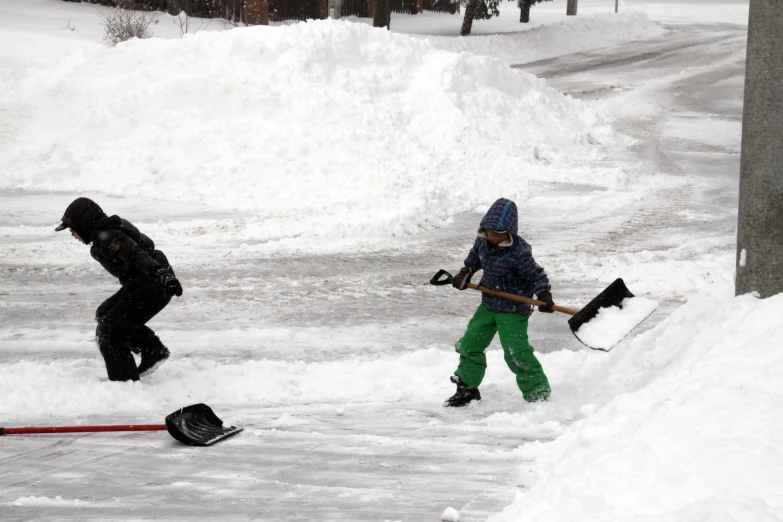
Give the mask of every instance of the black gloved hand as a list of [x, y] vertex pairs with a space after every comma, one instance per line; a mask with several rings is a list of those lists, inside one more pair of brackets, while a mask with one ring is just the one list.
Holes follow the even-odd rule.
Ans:
[[555, 304], [552, 297], [551, 292], [547, 290], [543, 290], [537, 294], [538, 300], [546, 303], [546, 307], [540, 305], [538, 308], [539, 311], [545, 313], [553, 313], [554, 311], [552, 308]]
[[183, 294], [183, 290], [181, 285], [179, 281], [173, 276], [169, 276], [164, 283], [164, 287], [166, 291], [169, 295], [178, 297]]
[[467, 288], [467, 284], [469, 283], [473, 273], [468, 267], [463, 267], [458, 274], [453, 277], [452, 281], [452, 285], [459, 290], [463, 290]]
[[163, 287], [168, 295], [177, 297], [182, 296], [183, 290], [181, 285], [170, 268], [166, 267], [162, 267], [155, 272], [154, 275]]

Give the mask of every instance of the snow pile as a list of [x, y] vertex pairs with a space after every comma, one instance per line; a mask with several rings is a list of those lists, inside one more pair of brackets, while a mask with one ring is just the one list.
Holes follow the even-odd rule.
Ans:
[[527, 178], [566, 179], [570, 168], [602, 154], [597, 143], [610, 143], [615, 137], [590, 108], [547, 87], [543, 81], [487, 58], [439, 51], [425, 41], [357, 24], [330, 20], [282, 27], [257, 27], [218, 33], [201, 33], [178, 40], [131, 41], [116, 48], [71, 54], [50, 68], [20, 70], [7, 81], [0, 102], [0, 165], [0, 188], [98, 192], [115, 196], [134, 195], [253, 212], [253, 217], [232, 225], [245, 240], [266, 241], [284, 236], [307, 238], [383, 237], [411, 233], [439, 223], [453, 214], [494, 200], [499, 192], [509, 197], [524, 197]]
[[[454, 364], [455, 357], [451, 351], [430, 348], [391, 358], [355, 356], [348, 361], [305, 362], [301, 360], [285, 361], [270, 360], [260, 355], [265, 347], [245, 347], [248, 356], [237, 362], [216, 361], [205, 358], [173, 357], [162, 369], [140, 383], [110, 383], [106, 382], [104, 365], [93, 344], [84, 346], [87, 358], [41, 362], [33, 359], [0, 365], [0, 377], [10, 388], [0, 405], [0, 417], [7, 425], [29, 422], [29, 411], [38, 416], [74, 417], [99, 414], [138, 414], [139, 410], [160, 413], [195, 401], [216, 404], [253, 405], [258, 408], [281, 404], [304, 404], [322, 401], [352, 402], [360, 398], [371, 398], [375, 401], [396, 401], [409, 400], [419, 392], [431, 392], [440, 405], [440, 396], [453, 387], [444, 376]], [[403, 383], [388, 371], [394, 365], [407, 377]], [[503, 370], [501, 354], [495, 353], [493, 359], [498, 370]]]
[[[535, 521], [650, 521], [691, 522], [695, 520], [749, 521], [777, 521], [783, 519], [783, 502], [778, 491], [783, 478], [783, 409], [780, 398], [783, 391], [783, 295], [760, 301], [748, 295], [730, 299], [730, 288], [721, 287], [688, 302], [659, 326], [606, 356], [612, 358], [602, 385], [618, 395], [605, 406], [573, 426], [554, 443], [528, 445], [519, 449], [529, 458], [537, 458], [539, 467], [536, 485], [503, 512], [492, 518], [492, 522]], [[625, 387], [628, 393], [616, 393]]]
[[668, 24], [725, 23], [744, 25], [748, 25], [749, 5], [749, 0], [683, 0], [675, 2], [664, 0], [623, 0], [624, 7], [643, 9], [652, 19]]
[[11, 503], [16, 507], [36, 506], [57, 507], [73, 507], [77, 506], [82, 507], [91, 505], [91, 503], [76, 499], [69, 500], [63, 499], [60, 495], [53, 498], [34, 496], [27, 496], [25, 497], [21, 497]]
[[[541, 60], [637, 40], [653, 38], [661, 36], [666, 32], [662, 27], [651, 21], [643, 11], [630, 11], [621, 13], [604, 13], [587, 16], [569, 17], [557, 23], [542, 25], [532, 28], [516, 23], [516, 33], [500, 33], [474, 36], [470, 38], [430, 37], [430, 41], [438, 48], [458, 52], [468, 52], [497, 58], [513, 65]], [[502, 14], [512, 17], [519, 12], [507, 12]], [[534, 23], [539, 5], [533, 11]]]

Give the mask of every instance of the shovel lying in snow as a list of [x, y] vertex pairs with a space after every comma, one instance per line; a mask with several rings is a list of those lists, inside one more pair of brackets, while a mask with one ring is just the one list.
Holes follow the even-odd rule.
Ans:
[[[584, 345], [594, 350], [609, 351], [642, 322], [657, 308], [657, 301], [635, 297], [627, 288], [622, 279], [617, 279], [582, 309], [578, 310], [556, 305], [552, 309], [572, 316], [568, 323], [573, 334]], [[513, 294], [494, 290], [472, 283], [467, 283], [469, 288], [500, 297], [536, 306], [546, 306], [545, 302]], [[452, 284], [453, 276], [444, 270], [440, 270], [430, 279], [430, 284], [438, 286]]]
[[216, 416], [210, 407], [204, 404], [197, 404], [184, 407], [169, 415], [165, 419], [165, 424], [135, 425], [81, 426], [28, 427], [24, 428], [0, 428], [0, 435], [54, 433], [79, 432], [143, 431], [157, 431], [168, 430], [169, 434], [177, 440], [185, 444], [195, 446], [208, 446], [242, 431], [242, 428], [232, 427], [224, 427], [221, 419]]

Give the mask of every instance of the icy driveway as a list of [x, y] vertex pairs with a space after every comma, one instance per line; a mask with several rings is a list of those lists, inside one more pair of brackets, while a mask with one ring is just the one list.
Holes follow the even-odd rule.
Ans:
[[[40, 251], [37, 227], [53, 225], [72, 195], [5, 193], [0, 199], [3, 229], [0, 316], [4, 402], [0, 414], [5, 423], [23, 424], [155, 422], [184, 402], [209, 402], [226, 422], [248, 427], [242, 435], [208, 450], [180, 447], [161, 433], [111, 435], [7, 437], [0, 446], [0, 500], [4, 520], [170, 519], [343, 520], [436, 520], [449, 505], [460, 511], [463, 521], [481, 520], [503, 507], [526, 485], [510, 478], [521, 463], [514, 450], [525, 441], [556, 436], [570, 421], [590, 412], [589, 404], [602, 401], [599, 353], [582, 350], [566, 329], [563, 317], [534, 317], [531, 335], [556, 390], [553, 400], [542, 407], [523, 404], [494, 346], [481, 406], [463, 411], [445, 411], [438, 405], [452, 390], [447, 378], [455, 361], [451, 348], [477, 301], [477, 296], [429, 287], [425, 280], [438, 268], [458, 268], [476, 225], [477, 215], [463, 215], [450, 227], [371, 252], [346, 255], [230, 256], [218, 241], [165, 248], [186, 285], [186, 295], [152, 323], [172, 349], [173, 358], [142, 387], [106, 387], [90, 338], [92, 310], [115, 286], [92, 265], [78, 245], [52, 234]], [[586, 98], [597, 97], [617, 118], [617, 126], [642, 140], [625, 162], [672, 177], [608, 194], [583, 186], [543, 185], [541, 194], [522, 206], [530, 240], [553, 279], [555, 299], [576, 304], [601, 288], [595, 281], [613, 272], [626, 277], [630, 286], [669, 301], [649, 322], [654, 323], [692, 289], [731, 259], [739, 152], [733, 147], [741, 102], [744, 28], [684, 27], [655, 42], [627, 45], [619, 59], [615, 50], [535, 64], [527, 69], [552, 78], [552, 85]], [[199, 209], [167, 206], [164, 211], [139, 201], [98, 198], [106, 207], [139, 223], [209, 219]], [[14, 393], [68, 385], [83, 397], [84, 411], [58, 396]], [[60, 247], [66, 262], [62, 267], [47, 261]], [[106, 413], [90, 416], [93, 406]], [[59, 404], [71, 405], [58, 415]]]

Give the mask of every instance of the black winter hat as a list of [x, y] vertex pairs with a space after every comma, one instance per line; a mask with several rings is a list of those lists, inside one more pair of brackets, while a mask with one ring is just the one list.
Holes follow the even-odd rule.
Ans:
[[62, 218], [62, 223], [54, 231], [61, 231], [67, 228], [72, 229], [84, 239], [89, 242], [92, 230], [96, 222], [105, 215], [101, 208], [95, 202], [88, 198], [80, 197], [73, 201], [67, 208]]

